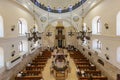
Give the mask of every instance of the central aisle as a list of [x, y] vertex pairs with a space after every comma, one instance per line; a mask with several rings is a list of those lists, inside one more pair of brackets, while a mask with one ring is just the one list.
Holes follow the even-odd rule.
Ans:
[[[77, 78], [76, 71], [76, 67], [73, 60], [71, 59], [68, 52], [66, 51], [64, 52], [67, 52], [68, 56], [69, 63], [71, 70], [70, 74], [69, 72], [68, 74], [68, 78], [65, 80], [79, 80]], [[50, 58], [47, 63], [45, 67], [43, 72], [42, 72], [44, 80], [56, 80], [52, 74], [50, 74], [50, 69], [52, 58]]]

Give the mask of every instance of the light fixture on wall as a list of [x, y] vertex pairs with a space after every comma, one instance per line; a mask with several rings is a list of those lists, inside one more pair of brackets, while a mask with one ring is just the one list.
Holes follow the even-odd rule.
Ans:
[[74, 34], [74, 32], [72, 32], [72, 29], [69, 33], [68, 31], [68, 35], [72, 37]]
[[11, 31], [14, 31], [15, 29], [15, 25], [12, 25], [11, 27]]
[[109, 28], [108, 23], [105, 23], [104, 25], [107, 30]]
[[84, 24], [84, 12], [83, 3], [82, 6], [82, 23], [80, 24], [82, 24], [81, 28], [82, 26], [82, 31], [77, 32], [78, 34], [77, 39], [82, 39], [80, 40], [84, 42], [85, 39], [90, 40], [92, 31], [91, 32], [88, 26], [85, 31], [84, 28], [85, 27]]
[[41, 39], [41, 34], [43, 33], [41, 33], [37, 31], [36, 30], [36, 29], [35, 20], [36, 22], [35, 17], [35, 13], [34, 4], [33, 7], [34, 20], [33, 28], [30, 29], [30, 33], [26, 33], [26, 35], [28, 39], [28, 41], [34, 41], [35, 42], [39, 40], [37, 39]]
[[106, 59], [109, 60], [109, 55], [107, 54], [105, 54]]

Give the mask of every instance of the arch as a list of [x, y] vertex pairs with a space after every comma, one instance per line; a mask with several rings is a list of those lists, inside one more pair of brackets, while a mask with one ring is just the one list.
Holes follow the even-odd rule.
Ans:
[[28, 41], [27, 40], [23, 40], [19, 42], [19, 52], [28, 52]]
[[119, 62], [120, 64], [120, 47], [117, 48], [117, 53], [116, 58], [118, 63]]
[[26, 32], [27, 34], [28, 30], [27, 21], [23, 18], [19, 18], [18, 23], [18, 28], [19, 36], [24, 36], [25, 34]]
[[101, 50], [102, 48], [102, 44], [100, 40], [96, 39], [94, 39], [92, 43], [93, 49], [97, 50]]
[[116, 22], [116, 35], [119, 36], [120, 36], [120, 10], [117, 15]]
[[3, 20], [2, 16], [0, 16], [0, 37], [4, 37], [4, 31]]
[[92, 23], [92, 34], [100, 34], [101, 32], [101, 20], [100, 16], [95, 16], [97, 17], [93, 18]]
[[0, 47], [0, 68], [3, 67], [4, 67], [4, 51], [2, 47]]
[[[61, 19], [62, 20], [68, 23], [72, 26], [73, 26], [74, 30], [77, 31], [77, 28], [75, 28], [73, 23], [71, 23], [71, 21], [65, 19]], [[49, 21], [49, 23], [52, 23], [59, 20], [59, 19], [56, 19]], [[50, 24], [46, 25], [45, 29], [46, 27], [46, 30], [48, 26], [49, 27], [48, 25]]]

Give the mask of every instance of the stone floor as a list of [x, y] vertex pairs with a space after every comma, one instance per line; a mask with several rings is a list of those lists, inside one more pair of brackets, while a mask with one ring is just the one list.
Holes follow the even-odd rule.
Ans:
[[[74, 62], [70, 57], [68, 54], [68, 56], [69, 62], [71, 70], [71, 71], [68, 75], [67, 79], [65, 80], [78, 80], [77, 77], [76, 72], [76, 68]], [[45, 66], [43, 73], [42, 71], [43, 75], [44, 80], [56, 80], [52, 74], [50, 74], [50, 68], [52, 59], [49, 59], [46, 65], [46, 68]]]

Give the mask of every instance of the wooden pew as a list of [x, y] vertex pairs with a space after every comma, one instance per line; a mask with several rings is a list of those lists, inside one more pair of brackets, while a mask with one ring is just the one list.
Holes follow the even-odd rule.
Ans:
[[89, 80], [89, 77], [79, 77], [79, 79], [77, 80]]
[[89, 62], [89, 60], [85, 59], [73, 59], [75, 63], [76, 62]]
[[42, 71], [44, 67], [45, 66], [28, 66], [27, 65], [26, 70], [41, 70]]
[[79, 79], [77, 80], [108, 80], [107, 77], [103, 76], [92, 76], [94, 77], [89, 78], [91, 77], [79, 77]]
[[96, 70], [96, 67], [94, 66], [79, 66], [79, 69], [82, 70], [86, 71], [87, 70]]
[[78, 66], [82, 65], [81, 66], [83, 65], [84, 66], [87, 65], [85, 66], [90, 66], [90, 64], [85, 62], [86, 63], [82, 62], [78, 62], [80, 63], [74, 63]]
[[33, 60], [31, 61], [33, 62], [47, 62], [47, 59], [35, 59]]
[[25, 70], [27, 71], [23, 71], [24, 76], [26, 76], [37, 75], [41, 74], [41, 71], [39, 70]]
[[31, 65], [46, 65], [46, 62], [32, 62]]
[[99, 70], [87, 70], [89, 71], [85, 71], [85, 74], [89, 76], [89, 75], [96, 76], [101, 76], [101, 71]]
[[94, 76], [93, 75], [92, 80], [108, 80], [107, 77], [103, 76]]
[[19, 77], [15, 77], [15, 80], [38, 80], [42, 79], [42, 75], [38, 75], [40, 76], [25, 76]]

